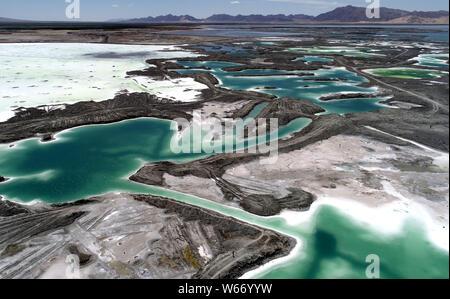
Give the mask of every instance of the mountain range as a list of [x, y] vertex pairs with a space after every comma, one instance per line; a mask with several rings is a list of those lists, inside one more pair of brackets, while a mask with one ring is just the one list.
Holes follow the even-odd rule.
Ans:
[[0, 17], [0, 23], [13, 23], [24, 22], [23, 20], [19, 20], [15, 19], [7, 18]]
[[[382, 7], [380, 10], [380, 18], [376, 19], [368, 19], [366, 15], [366, 7], [348, 6], [340, 7], [328, 12], [315, 16], [311, 16], [303, 14], [280, 14], [262, 15], [258, 14], [246, 15], [240, 15], [216, 14], [207, 18], [201, 19], [188, 15], [174, 15], [170, 14], [163, 16], [138, 18], [132, 19], [119, 19], [109, 20], [110, 23], [377, 23], [400, 24], [449, 24], [449, 12], [444, 10], [436, 11], [409, 11]], [[31, 21], [18, 20], [0, 17], [0, 23], [22, 23]]]
[[379, 22], [395, 24], [449, 24], [449, 12], [444, 10], [438, 11], [409, 11], [382, 7], [380, 10], [380, 19], [368, 19], [366, 15], [366, 7], [357, 7], [349, 5], [350, 6], [340, 7], [328, 12], [315, 16], [311, 16], [303, 14], [294, 14], [286, 15], [282, 14], [266, 15], [255, 14], [249, 15], [238, 15], [234, 16], [226, 14], [216, 14], [204, 19], [199, 19], [189, 15], [176, 16], [171, 14], [163, 16], [139, 18], [126, 20], [121, 20], [121, 22], [132, 23], [331, 23], [335, 22], [340, 23], [370, 23]]

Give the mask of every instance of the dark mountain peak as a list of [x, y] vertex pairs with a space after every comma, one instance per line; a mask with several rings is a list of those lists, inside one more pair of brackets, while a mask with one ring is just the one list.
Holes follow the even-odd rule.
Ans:
[[234, 16], [226, 14], [216, 14], [206, 19], [206, 21], [213, 22], [231, 22], [235, 23], [246, 22], [252, 22], [256, 23], [261, 22], [261, 23], [268, 22], [268, 23], [272, 22], [292, 22], [309, 21], [313, 21], [314, 17], [302, 14], [290, 15], [278, 14], [262, 15], [260, 14], [242, 15], [241, 14]]
[[410, 12], [405, 10], [388, 8], [384, 7], [380, 8], [380, 14], [381, 18], [377, 19], [368, 19], [366, 15], [366, 7], [361, 7], [350, 5], [339, 7], [329, 12], [321, 14], [316, 17], [303, 14], [271, 14], [267, 15], [255, 14], [245, 15], [239, 14], [234, 16], [227, 14], [215, 14], [205, 19], [198, 19], [189, 15], [183, 15], [179, 16], [170, 14], [163, 16], [142, 18], [129, 20], [123, 22], [129, 22], [134, 23], [138, 22], [145, 23], [199, 23], [203, 22], [210, 23], [291, 23], [314, 22], [343, 22], [347, 23], [370, 22], [388, 22], [397, 19], [402, 20], [408, 20], [405, 22], [413, 23], [417, 21], [418, 24], [426, 20], [436, 19], [440, 22], [445, 22], [445, 17], [449, 17], [449, 12], [444, 10], [427, 12], [419, 11]]
[[327, 21], [350, 22], [377, 21], [386, 21], [412, 14], [410, 12], [398, 9], [385, 8], [385, 7], [380, 8], [380, 19], [368, 19], [366, 15], [366, 7], [359, 7], [348, 5], [349, 6], [341, 7], [337, 8], [329, 12], [320, 15], [315, 18], [316, 21]]
[[23, 23], [28, 21], [22, 20], [7, 18], [0, 17], [0, 23]]
[[162, 16], [152, 17], [151, 16], [143, 18], [138, 18], [124, 21], [122, 22], [141, 23], [169, 23], [188, 22], [199, 22], [202, 20], [196, 18], [189, 15], [181, 15], [179, 16], [171, 14], [167, 14]]
[[420, 11], [413, 11], [411, 14], [411, 15], [420, 17], [425, 18], [434, 18], [447, 17], [449, 16], [449, 12], [444, 10], [439, 10], [441, 11], [432, 11], [428, 12]]

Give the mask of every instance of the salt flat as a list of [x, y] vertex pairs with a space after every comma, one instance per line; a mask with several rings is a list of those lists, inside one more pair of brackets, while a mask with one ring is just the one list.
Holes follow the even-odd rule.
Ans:
[[[53, 105], [68, 104], [83, 101], [101, 101], [113, 98], [115, 94], [121, 91], [136, 92], [142, 92], [143, 88], [126, 74], [129, 71], [144, 69], [150, 65], [145, 63], [146, 59], [193, 57], [198, 55], [177, 48], [173, 46], [145, 45], [92, 44], [84, 43], [29, 43], [21, 44], [11, 43], [9, 44], [0, 44], [0, 64], [2, 68], [0, 75], [0, 121], [5, 121], [14, 116], [14, 110], [22, 107], [26, 108], [44, 105]], [[158, 84], [152, 84], [152, 88], [158, 94]], [[162, 89], [167, 89], [163, 85]]]

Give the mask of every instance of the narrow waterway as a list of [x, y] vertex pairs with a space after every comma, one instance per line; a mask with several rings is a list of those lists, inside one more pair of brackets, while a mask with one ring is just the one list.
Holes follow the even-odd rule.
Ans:
[[[326, 95], [344, 93], [371, 93], [376, 92], [376, 88], [364, 88], [357, 85], [368, 81], [364, 78], [343, 68], [338, 68], [322, 69], [314, 71], [299, 71], [263, 70], [246, 70], [238, 72], [226, 71], [227, 67], [237, 66], [238, 64], [226, 62], [219, 62], [209, 61], [205, 62], [189, 61], [180, 61], [179, 64], [192, 69], [179, 69], [175, 71], [185, 74], [201, 72], [209, 72], [218, 78], [220, 82], [219, 86], [235, 90], [255, 90], [275, 95], [280, 98], [286, 97], [303, 99], [308, 100], [324, 109], [329, 113], [337, 113], [342, 114], [364, 112], [378, 110], [388, 108], [378, 103], [386, 99], [382, 98], [362, 98], [343, 100], [321, 101], [320, 98]], [[194, 68], [203, 67], [209, 68], [209, 70]]]

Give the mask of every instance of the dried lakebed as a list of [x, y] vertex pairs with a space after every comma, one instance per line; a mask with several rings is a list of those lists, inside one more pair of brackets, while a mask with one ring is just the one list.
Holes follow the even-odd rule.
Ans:
[[[84, 101], [100, 101], [112, 98], [121, 91], [134, 92], [142, 92], [142, 86], [126, 76], [127, 71], [146, 68], [145, 60], [149, 59], [164, 58], [196, 57], [197, 55], [172, 46], [144, 45], [113, 45], [78, 43], [62, 43], [34, 44], [26, 43], [24, 44], [0, 44], [0, 63], [2, 70], [0, 77], [0, 122], [14, 116], [14, 109], [35, 107], [43, 105], [51, 105], [55, 108], [64, 108], [64, 105]], [[148, 80], [143, 83], [160, 97], [171, 98], [172, 94], [168, 95], [164, 86], [156, 86], [155, 82]], [[184, 94], [180, 91], [193, 86], [197, 87], [196, 83], [192, 80], [183, 84], [180, 89], [173, 88], [180, 94]]]

